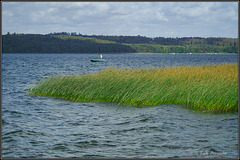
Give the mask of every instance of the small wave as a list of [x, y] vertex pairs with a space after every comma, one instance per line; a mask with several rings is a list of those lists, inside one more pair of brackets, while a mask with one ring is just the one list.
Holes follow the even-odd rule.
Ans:
[[15, 140], [10, 136], [5, 136], [5, 134], [2, 138], [2, 143], [7, 143], [16, 142], [16, 140]]
[[130, 132], [150, 132], [154, 131], [161, 132], [165, 132], [166, 130], [167, 129], [161, 126], [149, 125], [144, 125], [146, 126], [134, 127], [130, 128], [126, 128], [122, 130], [113, 130], [109, 133], [112, 134], [118, 134]]
[[124, 122], [117, 123], [114, 125], [123, 125], [130, 124], [130, 121], [128, 121]]
[[2, 125], [4, 125], [8, 123], [4, 120], [2, 120]]
[[95, 154], [97, 155], [93, 154], [87, 154], [82, 156], [84, 157], [82, 158], [104, 158], [106, 156], [99, 155]]
[[215, 153], [219, 152], [219, 151], [213, 148], [209, 148], [211, 149], [208, 151], [213, 152], [217, 152]]
[[175, 145], [163, 145], [160, 147], [171, 149], [181, 149], [182, 147], [183, 146]]
[[138, 121], [140, 122], [145, 122], [149, 120], [151, 118], [144, 118], [140, 120]]
[[212, 147], [214, 146], [205, 146], [207, 147], [203, 147], [202, 150], [208, 152], [212, 152], [216, 153], [221, 152], [216, 149]]
[[221, 121], [233, 121], [238, 120], [237, 116], [236, 118], [230, 118], [224, 119]]
[[21, 112], [17, 111], [6, 110], [2, 111], [6, 113], [17, 114], [23, 114]]
[[166, 158], [174, 158], [172, 159], [177, 158], [182, 158], [178, 156], [171, 156]]
[[208, 140], [197, 140], [197, 142], [208, 142]]
[[83, 123], [77, 122], [75, 123], [68, 123], [69, 125], [74, 126], [79, 126], [83, 125]]
[[66, 150], [67, 148], [65, 144], [57, 144], [53, 146], [52, 150]]
[[32, 135], [45, 136], [45, 134], [41, 132], [36, 132], [32, 130], [29, 130], [25, 133], [28, 135]]
[[85, 141], [77, 142], [73, 145], [80, 148], [84, 148], [93, 146], [97, 146], [98, 145], [98, 141], [94, 140], [90, 140], [92, 141]]
[[22, 134], [23, 132], [23, 130], [15, 130], [17, 131], [13, 131], [3, 134], [6, 135], [11, 135], [14, 134], [12, 135], [18, 134]]
[[102, 145], [102, 146], [107, 147], [117, 147], [117, 145], [109, 143], [105, 143], [103, 144]]
[[128, 128], [130, 129], [126, 129], [119, 131], [122, 132], [128, 132], [131, 131], [129, 132], [134, 131], [138, 130], [138, 128]]

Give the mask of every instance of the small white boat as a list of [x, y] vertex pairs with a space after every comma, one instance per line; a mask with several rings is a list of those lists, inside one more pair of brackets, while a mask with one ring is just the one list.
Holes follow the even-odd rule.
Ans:
[[107, 62], [107, 60], [101, 58], [103, 57], [101, 53], [100, 58], [102, 59], [92, 59], [89, 61], [94, 62]]
[[103, 59], [92, 59], [89, 61], [94, 62], [107, 62], [107, 60]]

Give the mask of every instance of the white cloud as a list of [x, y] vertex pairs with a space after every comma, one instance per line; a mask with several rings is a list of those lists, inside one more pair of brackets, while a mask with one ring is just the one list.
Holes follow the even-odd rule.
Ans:
[[3, 29], [3, 34], [9, 32], [17, 32], [26, 33], [30, 32], [37, 33], [46, 33], [62, 31], [71, 32], [76, 32], [84, 34], [98, 34], [121, 35], [139, 35], [155, 37], [158, 36], [167, 36], [178, 37], [186, 35], [189, 36], [220, 36], [237, 37], [238, 6], [236, 2], [3, 2], [2, 10], [2, 15], [3, 19], [2, 23]]
[[189, 3], [183, 2], [178, 5], [177, 5], [172, 9], [174, 13], [182, 16], [191, 17], [197, 17], [201, 16], [208, 15], [210, 10], [209, 10], [213, 3], [205, 2], [206, 3], [200, 2], [193, 2]]

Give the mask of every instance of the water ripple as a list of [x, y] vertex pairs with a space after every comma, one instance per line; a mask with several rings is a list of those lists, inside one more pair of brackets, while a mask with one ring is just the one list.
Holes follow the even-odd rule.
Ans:
[[[51, 54], [37, 54], [33, 55], [27, 54], [3, 54], [2, 87], [2, 156], [5, 158], [238, 158], [238, 114], [221, 114], [217, 115], [213, 114], [195, 111], [179, 105], [164, 105], [140, 108], [136, 107], [124, 106], [112, 103], [89, 103], [85, 102], [81, 103], [66, 101], [48, 97], [41, 97], [28, 95], [27, 90], [32, 84], [50, 75], [68, 73], [77, 74], [81, 74], [97, 72], [111, 66], [114, 67], [129, 67], [133, 68], [144, 67], [159, 67], [177, 65], [185, 65], [208, 64], [231, 62], [237, 63], [238, 59], [237, 55], [163, 55], [132, 55], [112, 54], [106, 55], [109, 63], [90, 63], [89, 60], [94, 58], [98, 55], [92, 54], [70, 54], [63, 55]], [[203, 153], [209, 153], [204, 156]]]

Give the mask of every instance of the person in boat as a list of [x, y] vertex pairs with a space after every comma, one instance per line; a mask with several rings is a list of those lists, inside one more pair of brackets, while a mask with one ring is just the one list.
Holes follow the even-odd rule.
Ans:
[[102, 58], [102, 53], [100, 56], [101, 60]]

